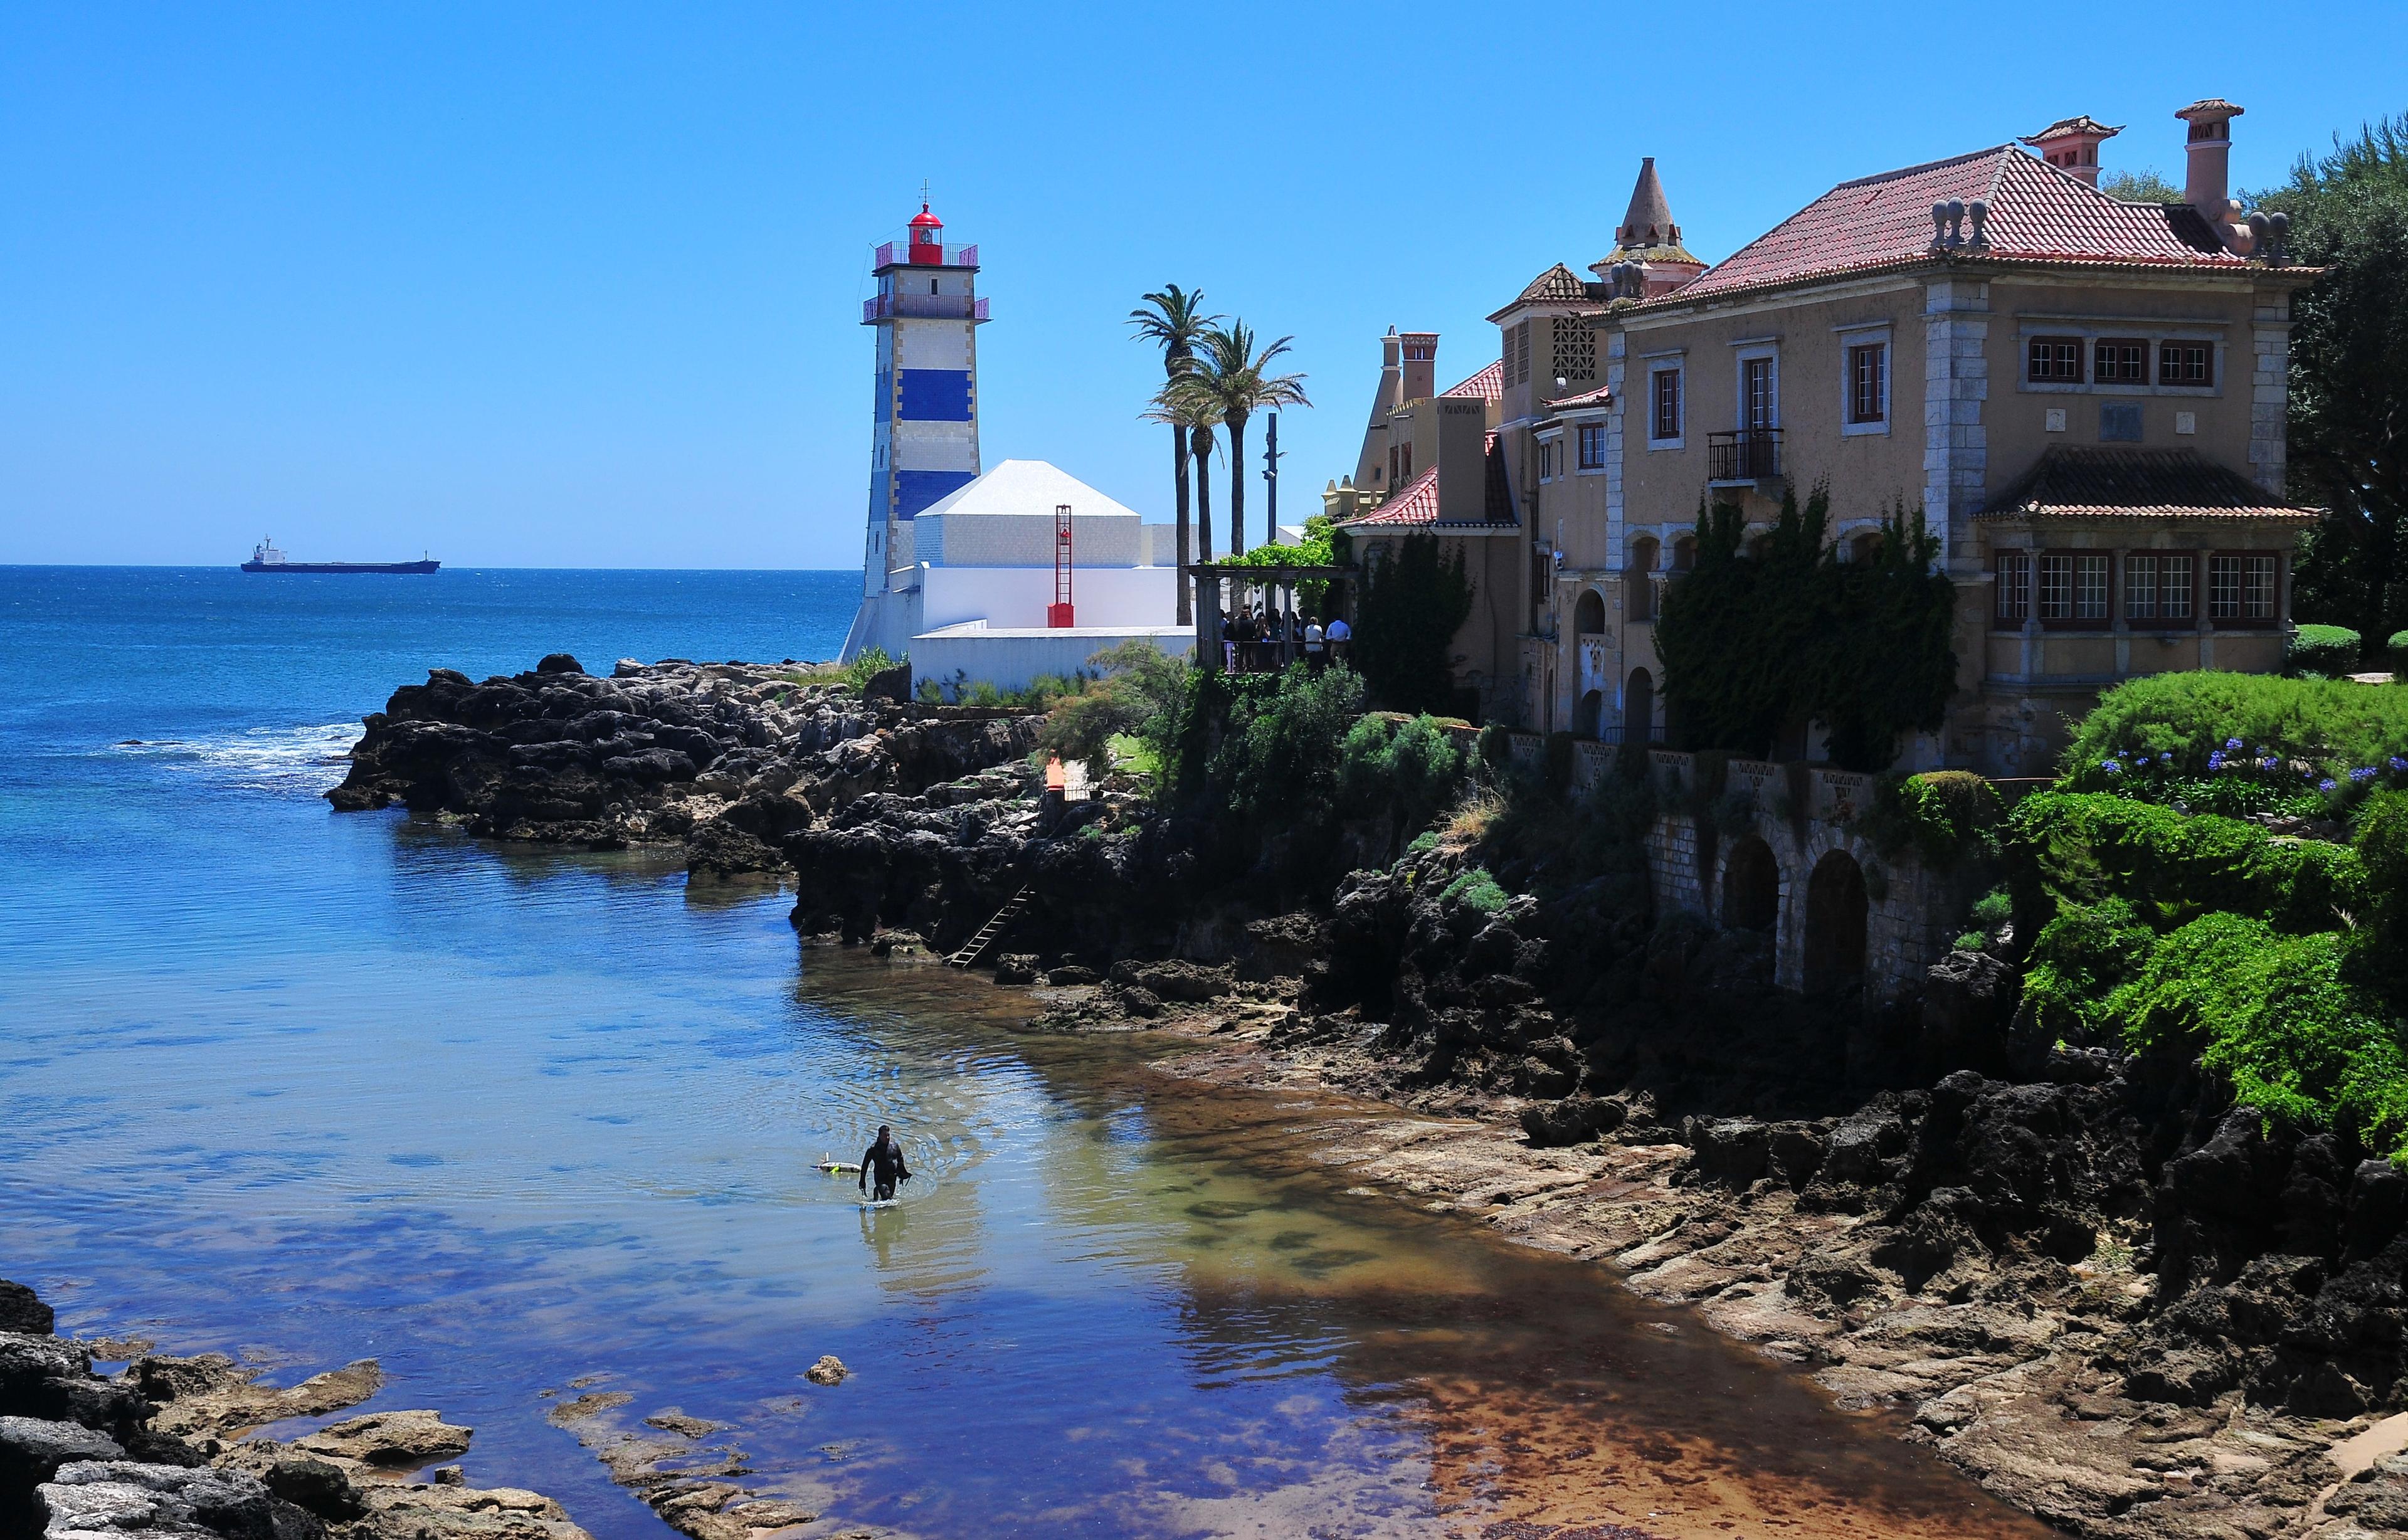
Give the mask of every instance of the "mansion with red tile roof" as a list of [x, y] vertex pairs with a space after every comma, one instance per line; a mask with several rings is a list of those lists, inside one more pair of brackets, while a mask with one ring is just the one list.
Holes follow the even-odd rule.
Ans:
[[[1943, 729], [1907, 747], [1911, 764], [2046, 775], [2075, 720], [2117, 680], [2167, 669], [2278, 669], [2288, 626], [2291, 548], [2315, 516], [2284, 496], [2290, 298], [2316, 275], [2286, 261], [2282, 216], [2243, 213], [2226, 187], [2233, 104], [2211, 98], [2181, 109], [2189, 170], [2184, 204], [2125, 202], [2099, 191], [2099, 146], [2121, 131], [2086, 116], [2063, 119], [2024, 140], [1842, 183], [1718, 264], [1689, 254], [1652, 159], [1644, 163], [1612, 250], [1582, 278], [1556, 263], [1495, 314], [1501, 356], [1452, 392], [1435, 392], [1435, 333], [1392, 334], [1355, 472], [1324, 499], [1367, 561], [1402, 534], [1427, 531], [1461, 549], [1477, 588], [1475, 613], [1457, 635], [1457, 671], [1490, 720], [1634, 744], [1676, 739], [1653, 637], [1664, 584], [1680, 580], [1701, 499], [1730, 504], [1769, 526], [1786, 493], [1828, 483], [1842, 560], [1865, 553], [1890, 505], [1921, 506], [1957, 592], [1958, 690]], [[1819, 758], [1811, 725], [1775, 753]]]

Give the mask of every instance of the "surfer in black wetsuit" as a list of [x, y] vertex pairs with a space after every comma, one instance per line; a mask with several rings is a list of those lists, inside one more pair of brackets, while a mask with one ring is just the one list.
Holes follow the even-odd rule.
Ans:
[[874, 1201], [882, 1203], [895, 1199], [898, 1180], [909, 1180], [910, 1176], [898, 1143], [892, 1137], [890, 1125], [881, 1125], [876, 1140], [865, 1150], [861, 1160], [860, 1189], [867, 1193], [875, 1181]]

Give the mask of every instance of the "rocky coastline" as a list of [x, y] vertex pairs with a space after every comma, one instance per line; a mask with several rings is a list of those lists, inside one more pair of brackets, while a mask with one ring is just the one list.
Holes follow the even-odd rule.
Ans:
[[1461, 842], [1351, 830], [1352, 875], [1319, 895], [1206, 879], [1211, 830], [1152, 813], [1135, 785], [1106, 778], [1085, 801], [1048, 803], [1028, 763], [1041, 722], [1032, 713], [923, 706], [781, 666], [624, 663], [606, 680], [555, 657], [532, 673], [477, 684], [440, 671], [371, 719], [337, 806], [408, 806], [497, 837], [602, 845], [681, 842], [696, 874], [774, 872], [795, 883], [795, 926], [806, 939], [909, 954], [956, 949], [1016, 896], [1017, 917], [991, 948], [998, 983], [1040, 987], [1037, 1031], [1165, 1031], [1197, 1039], [1167, 1070], [1256, 1086], [1312, 1086], [1400, 1105], [1418, 1116], [1333, 1121], [1323, 1138], [1347, 1177], [1587, 1261], [1817, 1378], [1842, 1406], [1895, 1408], [1910, 1436], [2026, 1511], [2087, 1537], [2354, 1536], [2408, 1529], [2408, 1176], [2332, 1135], [2263, 1118], [2195, 1063], [2056, 1049], [2018, 1031], [2011, 934], [1933, 967], [1918, 1002], [1877, 1015], [1813, 1005], [1765, 988], [1760, 938], [1647, 912], [1644, 877], [1612, 870], [1545, 900], [1467, 891], [1474, 855]]

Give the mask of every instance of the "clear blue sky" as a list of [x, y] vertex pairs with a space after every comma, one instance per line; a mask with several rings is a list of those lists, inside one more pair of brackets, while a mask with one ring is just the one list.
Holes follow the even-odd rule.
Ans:
[[925, 176], [951, 237], [981, 244], [996, 321], [981, 333], [984, 455], [1047, 459], [1154, 517], [1168, 518], [1167, 442], [1135, 417], [1159, 369], [1122, 323], [1140, 292], [1175, 279], [1295, 348], [1319, 408], [1283, 421], [1291, 519], [1352, 462], [1386, 326], [1438, 328], [1447, 381], [1495, 356], [1484, 316], [1553, 260], [1584, 266], [1605, 252], [1641, 154], [1656, 154], [1691, 249], [1717, 259], [1839, 180], [2000, 142], [2076, 111], [2131, 125], [2102, 158], [2182, 178], [2178, 106], [2208, 93], [2236, 100], [2235, 183], [2263, 186], [2336, 131], [2408, 107], [2408, 7], [2386, 3], [1799, 7], [1190, 6], [294, 6], [19, 3], [0, 7], [0, 563], [223, 563], [268, 531], [297, 557], [437, 555], [458, 565], [853, 566], [861, 549], [869, 435], [868, 248], [900, 232]]

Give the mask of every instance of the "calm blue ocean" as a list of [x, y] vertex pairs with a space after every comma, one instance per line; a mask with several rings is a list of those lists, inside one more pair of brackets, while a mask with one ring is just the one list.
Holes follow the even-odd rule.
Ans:
[[[840, 644], [857, 580], [846, 573], [445, 572], [430, 578], [247, 577], [230, 570], [0, 569], [0, 1274], [35, 1284], [60, 1307], [62, 1330], [248, 1355], [279, 1382], [373, 1355], [389, 1376], [376, 1407], [430, 1406], [476, 1428], [468, 1478], [546, 1490], [604, 1540], [667, 1533], [548, 1412], [574, 1382], [630, 1398], [587, 1433], [673, 1407], [724, 1423], [758, 1489], [801, 1495], [842, 1521], [915, 1536], [1437, 1533], [1496, 1517], [1617, 1518], [1687, 1535], [1771, 1515], [1792, 1534], [2023, 1533], [1969, 1489], [1794, 1381], [1613, 1290], [1596, 1270], [1512, 1248], [1383, 1197], [1347, 1194], [1292, 1143], [1292, 1105], [1170, 1083], [1142, 1067], [1157, 1045], [1025, 1035], [1026, 1001], [977, 979], [798, 948], [783, 895], [765, 886], [690, 886], [673, 856], [551, 852], [488, 845], [404, 813], [335, 815], [322, 799], [363, 714], [436, 664], [482, 677], [565, 649], [599, 671], [618, 657], [827, 658]], [[857, 1152], [881, 1119], [898, 1126], [918, 1175], [896, 1209], [867, 1214], [813, 1161]], [[824, 1352], [857, 1371], [833, 1390], [799, 1377]]]

